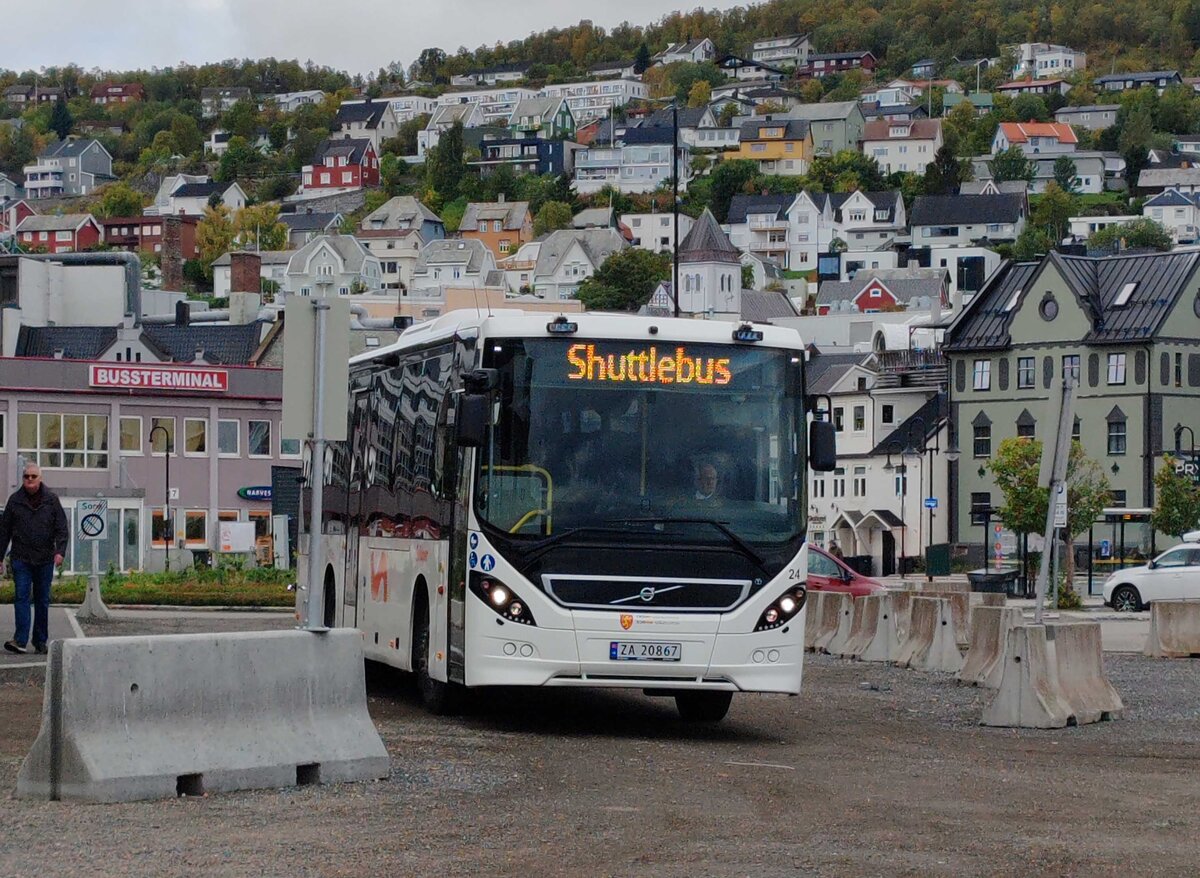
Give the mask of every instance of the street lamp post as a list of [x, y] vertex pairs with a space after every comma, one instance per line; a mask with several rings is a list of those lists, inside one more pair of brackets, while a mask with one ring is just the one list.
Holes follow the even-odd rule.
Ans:
[[[883, 469], [888, 472], [895, 472], [900, 480], [900, 494], [901, 498], [900, 511], [901, 529], [902, 533], [900, 555], [900, 571], [901, 579], [904, 580], [906, 575], [906, 554], [907, 532], [905, 517], [907, 482], [907, 468], [904, 462], [904, 452], [901, 444], [898, 440], [892, 439], [889, 444], [887, 454], [887, 461]], [[899, 466], [894, 466], [891, 461], [891, 450], [894, 445], [900, 460]]]
[[[934, 456], [942, 452], [940, 445], [940, 425], [935, 421], [936, 428], [933, 438], [933, 445], [929, 443], [928, 429], [924, 417], [917, 415], [910, 423], [908, 433], [908, 448], [904, 451], [905, 456], [923, 458], [927, 454], [929, 459], [926, 468], [928, 472], [928, 498], [934, 498]], [[926, 550], [925, 561], [927, 582], [932, 582], [933, 577], [930, 567], [930, 556], [933, 543], [933, 525], [934, 509], [932, 505], [928, 505], [928, 532], [926, 536]], [[944, 451], [947, 462], [957, 461], [960, 453], [952, 438]], [[914, 427], [919, 423], [921, 427], [919, 435], [920, 447], [916, 446], [913, 441]], [[940, 394], [939, 397], [939, 410], [938, 421], [940, 421]]]
[[164, 438], [164, 464], [165, 472], [164, 495], [164, 532], [165, 554], [165, 571], [169, 572], [170, 566], [170, 557], [169, 552], [173, 538], [171, 527], [169, 500], [170, 487], [169, 464], [171, 450], [170, 433], [163, 424], [157, 424], [151, 429], [149, 437], [152, 446], [153, 445], [155, 433], [161, 430]]

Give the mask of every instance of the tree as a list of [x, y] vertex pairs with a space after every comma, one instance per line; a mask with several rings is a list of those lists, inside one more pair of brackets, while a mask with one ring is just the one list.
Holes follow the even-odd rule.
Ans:
[[658, 283], [670, 277], [670, 262], [667, 254], [657, 254], [638, 248], [628, 248], [611, 255], [579, 288], [577, 298], [590, 310], [636, 311], [647, 303]]
[[535, 237], [539, 237], [550, 232], [570, 227], [573, 216], [572, 208], [569, 203], [554, 201], [548, 201], [541, 206], [534, 218], [533, 232]]
[[633, 67], [635, 74], [640, 75], [646, 71], [651, 65], [651, 57], [647, 43], [644, 40], [639, 46], [636, 53]]
[[1039, 95], [1023, 94], [1013, 98], [1011, 109], [1016, 121], [1022, 122], [1031, 121], [1045, 122], [1049, 120], [1049, 112], [1045, 102]]
[[737, 103], [729, 102], [722, 107], [718, 116], [718, 126], [726, 128], [731, 127], [734, 117], [738, 114], [739, 110]]
[[743, 265], [741, 269], [741, 284], [743, 289], [754, 289], [754, 268], [750, 265]]
[[217, 182], [231, 182], [237, 179], [258, 175], [263, 162], [263, 156], [256, 147], [240, 136], [230, 137], [226, 151], [222, 154], [215, 177]]
[[934, 161], [927, 166], [923, 182], [923, 192], [927, 195], [947, 195], [956, 193], [962, 181], [963, 175], [962, 165], [949, 144], [944, 144], [935, 152]]
[[1026, 157], [1019, 146], [1014, 145], [996, 154], [989, 166], [994, 179], [997, 183], [1011, 181], [1021, 181], [1032, 182], [1035, 174], [1035, 167]]
[[744, 192], [747, 186], [757, 173], [757, 163], [747, 160], [732, 160], [722, 162], [715, 168], [710, 176], [712, 182], [709, 206], [718, 222], [725, 222], [727, 217], [730, 204], [734, 195]]
[[412, 70], [412, 78], [419, 78], [433, 84], [437, 84], [444, 79], [442, 71], [447, 59], [445, 52], [439, 48], [433, 47], [422, 50]]
[[1013, 259], [1023, 262], [1035, 261], [1039, 260], [1053, 249], [1053, 242], [1047, 233], [1040, 227], [1030, 222], [1023, 230], [1013, 246], [1012, 251]]
[[1168, 453], [1154, 478], [1156, 503], [1151, 516], [1151, 523], [1156, 530], [1181, 538], [1186, 533], [1195, 529], [1200, 522], [1200, 491], [1190, 474], [1177, 469], [1178, 461]]
[[877, 161], [854, 150], [843, 150], [831, 156], [818, 156], [811, 164], [806, 179], [808, 186], [826, 193], [854, 191], [856, 188], [864, 191], [877, 191], [884, 188], [883, 176]]
[[1062, 191], [1073, 194], [1077, 191], [1078, 186], [1077, 167], [1069, 155], [1064, 154], [1058, 157], [1055, 161], [1053, 168], [1054, 181]]
[[1075, 214], [1076, 200], [1070, 193], [1065, 191], [1055, 182], [1051, 181], [1047, 185], [1032, 213], [1032, 222], [1046, 230], [1052, 241], [1059, 242], [1063, 239], [1071, 216]]
[[458, 192], [460, 180], [466, 175], [466, 165], [464, 157], [463, 125], [456, 121], [449, 129], [441, 134], [437, 146], [428, 151], [426, 159], [426, 170], [427, 184], [444, 199], [450, 198]]
[[[1136, 181], [1140, 172], [1148, 163], [1148, 152], [1153, 143], [1154, 135], [1153, 115], [1149, 100], [1143, 100], [1133, 105], [1123, 121], [1119, 121], [1120, 133], [1117, 142], [1117, 146], [1126, 162], [1126, 179]], [[1119, 119], [1124, 111], [1124, 107], [1118, 114]]]
[[232, 136], [239, 136], [249, 141], [256, 140], [258, 135], [258, 111], [257, 106], [252, 100], [244, 99], [236, 102], [221, 118], [221, 127]]
[[1175, 134], [1189, 134], [1194, 132], [1198, 121], [1196, 95], [1190, 85], [1172, 85], [1166, 89], [1160, 97], [1158, 103], [1156, 122], [1157, 129]]
[[125, 182], [118, 181], [103, 187], [100, 191], [100, 199], [95, 208], [95, 213], [100, 217], [106, 219], [114, 217], [137, 217], [141, 216], [144, 204], [142, 196]]
[[216, 207], [206, 207], [202, 218], [196, 225], [196, 241], [199, 252], [199, 261], [206, 277], [211, 279], [213, 262], [222, 255], [230, 250], [236, 237], [236, 231], [228, 208], [223, 204]]
[[279, 206], [275, 204], [263, 204], [252, 206], [247, 206], [238, 211], [233, 224], [238, 242], [245, 247], [252, 247], [258, 250], [282, 250], [286, 247], [288, 236], [288, 227], [279, 220]]
[[712, 88], [711, 84], [703, 80], [698, 80], [692, 86], [688, 93], [687, 104], [688, 108], [702, 108], [707, 106], [711, 100]]
[[55, 133], [60, 140], [66, 139], [75, 123], [64, 98], [60, 95], [54, 105], [49, 122], [49, 129]]
[[1099, 230], [1091, 235], [1088, 240], [1088, 247], [1099, 250], [1122, 248], [1153, 249], [1166, 252], [1172, 249], [1173, 243], [1170, 234], [1163, 225], [1149, 218], [1144, 217], [1123, 225], [1112, 225]]

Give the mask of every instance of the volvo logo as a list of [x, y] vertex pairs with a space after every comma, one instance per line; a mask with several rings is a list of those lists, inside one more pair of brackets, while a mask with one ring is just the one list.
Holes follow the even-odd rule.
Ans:
[[655, 587], [645, 587], [638, 593], [642, 601], [647, 603], [652, 601], [656, 593]]
[[644, 587], [637, 592], [631, 595], [611, 601], [610, 604], [620, 604], [632, 602], [640, 599], [644, 603], [650, 603], [656, 596], [683, 588], [684, 587], [680, 585], [659, 588], [648, 586]]

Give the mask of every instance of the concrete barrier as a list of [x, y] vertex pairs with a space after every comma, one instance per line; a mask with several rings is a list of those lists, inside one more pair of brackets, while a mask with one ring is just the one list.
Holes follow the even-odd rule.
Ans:
[[981, 606], [998, 607], [1002, 607], [1007, 605], [1007, 595], [1002, 592], [985, 592], [979, 594], [980, 599], [979, 603]]
[[868, 598], [864, 596], [854, 599], [851, 631], [841, 654], [842, 658], [856, 658], [867, 646], [874, 634], [876, 618], [873, 614], [874, 608], [867, 603]]
[[888, 593], [892, 600], [893, 612], [896, 619], [897, 633], [900, 644], [903, 644], [907, 637], [912, 600], [915, 595], [912, 591], [905, 590], [903, 591], [889, 591]]
[[920, 588], [923, 593], [928, 594], [971, 594], [971, 588], [969, 582], [936, 582], [932, 583], [923, 583]]
[[1099, 622], [1056, 622], [1047, 624], [1048, 636], [1052, 636], [1059, 689], [1071, 708], [1075, 723], [1081, 725], [1117, 718], [1123, 710], [1123, 704], [1119, 695], [1106, 677], [1103, 668], [1101, 632]]
[[825, 646], [825, 651], [831, 655], [841, 656], [844, 652], [852, 630], [854, 615], [854, 607], [855, 601], [849, 593], [841, 593], [838, 603], [838, 625], [834, 635]]
[[1156, 601], [1151, 604], [1150, 628], [1144, 651], [1145, 656], [1167, 658], [1200, 656], [1200, 601]]
[[972, 608], [970, 644], [963, 667], [956, 677], [960, 682], [996, 689], [1000, 687], [1003, 673], [1008, 630], [1022, 622], [1022, 614], [1019, 608], [979, 606]]
[[861, 650], [856, 653], [857, 658], [866, 662], [895, 662], [900, 652], [900, 642], [898, 621], [895, 606], [896, 600], [894, 595], [885, 593], [872, 595], [862, 599], [866, 605], [865, 611], [869, 619], [874, 619], [870, 624], [871, 635]]
[[120, 802], [235, 790], [374, 779], [389, 774], [389, 758], [367, 711], [361, 634], [348, 628], [321, 634], [293, 631], [72, 639], [52, 642], [48, 661], [41, 730], [18, 775], [18, 797], [95, 802]]
[[1063, 728], [1073, 719], [1073, 711], [1061, 692], [1057, 678], [1057, 667], [1047, 640], [1046, 626], [1019, 625], [1009, 630], [1004, 659], [1001, 684], [993, 700], [983, 712], [980, 724], [988, 726], [1032, 728]]
[[841, 606], [843, 599], [850, 600], [849, 595], [838, 592], [824, 592], [824, 598], [821, 604], [821, 616], [816, 635], [813, 642], [814, 652], [827, 652], [827, 646], [837, 633], [841, 619]]
[[822, 614], [822, 606], [826, 593], [824, 592], [809, 591], [805, 608], [806, 617], [805, 622], [805, 651], [813, 652], [815, 642], [820, 629]]
[[919, 596], [913, 598], [908, 636], [901, 647], [897, 663], [914, 669], [957, 673], [964, 663], [954, 635], [951, 602], [944, 597], [931, 597]]

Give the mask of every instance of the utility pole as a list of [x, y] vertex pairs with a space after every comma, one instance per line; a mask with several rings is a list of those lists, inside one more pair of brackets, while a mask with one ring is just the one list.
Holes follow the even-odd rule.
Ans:
[[310, 631], [326, 631], [322, 602], [325, 588], [320, 587], [323, 556], [323, 494], [325, 445], [324, 430], [324, 389], [326, 346], [326, 318], [331, 306], [325, 296], [312, 300], [315, 313], [315, 367], [313, 385], [313, 427], [310, 463], [312, 500], [310, 511], [309, 539], [308, 602], [305, 628]]
[[679, 296], [679, 168], [679, 137], [678, 114], [678, 99], [672, 102], [673, 136], [672, 158], [673, 222], [673, 287], [674, 317], [680, 317]]
[[1053, 446], [1048, 441], [1044, 446], [1038, 485], [1049, 485], [1049, 498], [1044, 536], [1044, 547], [1040, 561], [1035, 593], [1035, 624], [1042, 624], [1048, 583], [1051, 575], [1051, 563], [1059, 528], [1067, 526], [1068, 508], [1066, 502], [1067, 491], [1066, 480], [1073, 424], [1073, 393], [1074, 383], [1069, 376], [1064, 376], [1062, 385]]

